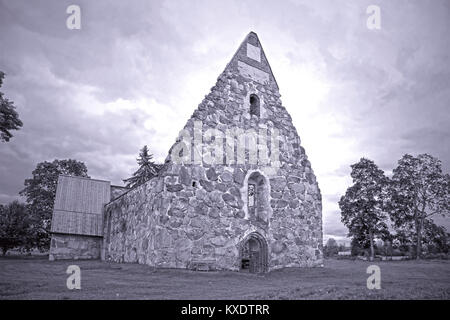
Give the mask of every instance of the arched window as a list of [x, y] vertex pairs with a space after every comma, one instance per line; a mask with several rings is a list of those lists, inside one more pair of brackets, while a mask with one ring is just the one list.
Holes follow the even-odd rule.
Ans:
[[268, 222], [269, 214], [268, 210], [270, 206], [269, 197], [269, 192], [268, 183], [265, 177], [258, 172], [254, 172], [248, 177], [247, 188], [247, 203], [248, 217], [249, 219], [259, 221], [265, 224]]
[[254, 94], [251, 94], [250, 97], [250, 115], [256, 115], [258, 118], [260, 115], [260, 101], [258, 96]]
[[256, 201], [256, 184], [252, 183], [249, 183], [248, 186], [248, 209], [250, 214], [254, 215], [255, 211]]

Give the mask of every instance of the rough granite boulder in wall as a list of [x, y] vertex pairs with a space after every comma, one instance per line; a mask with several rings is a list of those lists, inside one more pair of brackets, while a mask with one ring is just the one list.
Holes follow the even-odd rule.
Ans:
[[214, 168], [210, 167], [212, 168], [210, 168], [206, 171], [206, 175], [208, 179], [208, 180], [213, 181], [217, 181], [218, 177], [218, 176]]
[[244, 172], [242, 168], [235, 168], [233, 174], [233, 178], [234, 182], [238, 185], [241, 185], [243, 182], [245, 178], [245, 176]]
[[200, 185], [208, 192], [210, 192], [214, 190], [214, 186], [212, 182], [205, 180], [201, 179], [200, 181]]
[[191, 184], [191, 177], [187, 168], [183, 166], [180, 169], [180, 173], [179, 177], [180, 183], [186, 186], [190, 186]]
[[183, 186], [180, 184], [167, 184], [166, 187], [167, 191], [172, 192], [177, 192], [183, 190]]

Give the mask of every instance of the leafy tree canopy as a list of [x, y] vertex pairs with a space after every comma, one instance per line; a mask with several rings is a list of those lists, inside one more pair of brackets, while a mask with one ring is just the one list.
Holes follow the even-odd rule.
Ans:
[[376, 236], [381, 237], [385, 237], [388, 232], [388, 228], [385, 220], [386, 216], [383, 209], [387, 179], [382, 170], [380, 170], [374, 162], [368, 159], [362, 158], [359, 162], [351, 166], [352, 170], [351, 175], [354, 184], [348, 188], [344, 196], [340, 199], [339, 204], [341, 211], [341, 221], [349, 228], [349, 236], [357, 238], [359, 243], [369, 242], [371, 250], [371, 259], [374, 255], [374, 240]]
[[19, 193], [26, 197], [26, 201], [31, 214], [39, 222], [35, 227], [39, 229], [38, 234], [42, 241], [38, 241], [44, 246], [48, 246], [50, 225], [56, 192], [58, 176], [62, 174], [67, 175], [86, 177], [89, 178], [87, 174], [88, 169], [84, 163], [73, 159], [61, 160], [56, 159], [52, 162], [45, 161], [38, 163], [36, 167], [33, 171], [31, 179], [26, 179], [24, 183], [26, 187]]
[[4, 256], [8, 250], [17, 247], [21, 247], [24, 249], [28, 250], [32, 248], [34, 244], [33, 229], [33, 220], [25, 204], [20, 203], [16, 201], [4, 206], [0, 205], [0, 245]]
[[[19, 118], [19, 116], [12, 101], [5, 99], [2, 92], [0, 92], [0, 141], [4, 142], [8, 142], [13, 136], [10, 131], [13, 130], [19, 130], [23, 125], [22, 121]], [[5, 76], [4, 72], [0, 71], [0, 89], [1, 87]]]
[[419, 259], [422, 251], [422, 244], [427, 240], [423, 237], [428, 234], [424, 232], [424, 228], [433, 228], [434, 222], [430, 219], [434, 215], [440, 215], [444, 216], [449, 214], [450, 197], [449, 199], [450, 175], [442, 173], [441, 161], [427, 154], [421, 154], [416, 157], [406, 154], [398, 161], [398, 165], [393, 171], [389, 191], [389, 201], [387, 202], [390, 215], [395, 227], [404, 235], [410, 233], [415, 240], [416, 244], [416, 255]]

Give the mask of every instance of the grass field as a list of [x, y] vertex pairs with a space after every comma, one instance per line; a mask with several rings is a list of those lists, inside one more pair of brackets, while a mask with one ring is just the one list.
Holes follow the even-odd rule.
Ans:
[[[450, 299], [450, 260], [440, 260], [385, 262], [375, 262], [381, 269], [381, 290], [368, 290], [366, 284], [367, 278], [366, 269], [371, 263], [363, 261], [337, 260], [325, 260], [324, 268], [289, 268], [259, 275], [231, 272], [199, 272], [171, 269], [155, 269], [144, 265], [130, 264], [117, 264], [98, 261], [62, 261], [50, 262], [43, 257], [23, 258], [8, 257], [0, 259], [0, 299]], [[73, 263], [81, 267], [81, 290], [68, 290], [66, 286], [66, 268]]]

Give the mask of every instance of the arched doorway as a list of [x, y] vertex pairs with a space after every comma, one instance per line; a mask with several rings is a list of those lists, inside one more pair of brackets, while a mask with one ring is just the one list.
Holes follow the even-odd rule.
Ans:
[[263, 236], [256, 232], [253, 232], [246, 237], [240, 244], [240, 255], [239, 260], [240, 266], [240, 270], [244, 272], [257, 273], [267, 272], [268, 268], [268, 254], [267, 243]]

